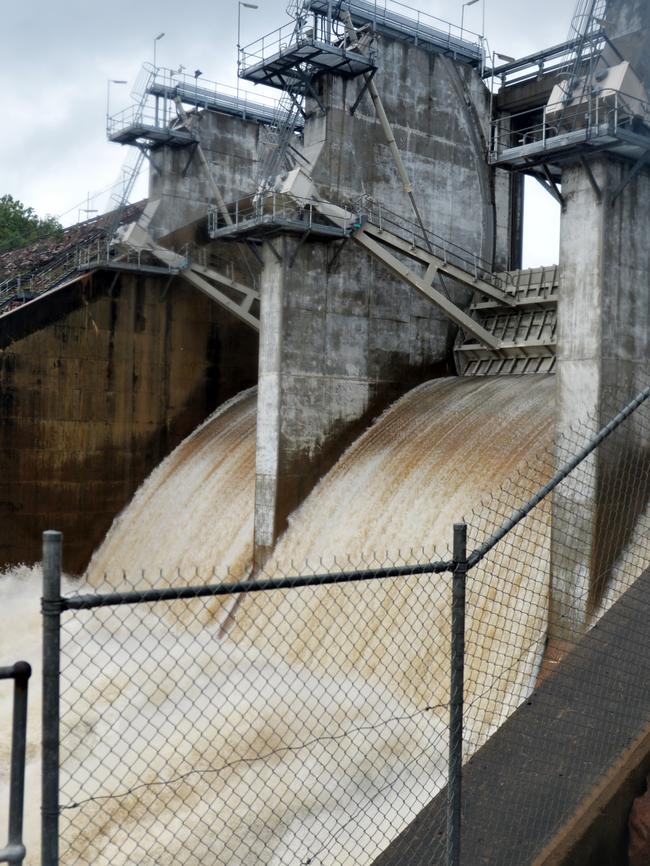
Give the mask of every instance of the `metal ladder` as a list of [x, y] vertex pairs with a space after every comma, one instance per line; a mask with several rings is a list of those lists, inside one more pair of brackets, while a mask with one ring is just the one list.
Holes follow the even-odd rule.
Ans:
[[[272, 187], [277, 175], [286, 170], [290, 170], [296, 166], [300, 154], [292, 145], [302, 112], [304, 99], [303, 92], [303, 82], [298, 78], [283, 91], [276, 109], [273, 122], [264, 130], [262, 143], [263, 155], [260, 161], [257, 177], [258, 190], [263, 191]], [[295, 20], [295, 24], [292, 39], [297, 39], [303, 30], [309, 6], [308, 0], [290, 0], [287, 10], [288, 15]]]
[[263, 154], [259, 164], [257, 176], [257, 186], [261, 191], [272, 186], [277, 175], [284, 171], [295, 167], [297, 160], [297, 152], [292, 148], [291, 143], [295, 135], [301, 116], [301, 105], [302, 99], [297, 86], [284, 91], [276, 109], [273, 123], [264, 129], [262, 145]]
[[[144, 151], [138, 148], [135, 158], [132, 152], [128, 153], [120, 172], [120, 176], [116, 185], [117, 189], [111, 196], [109, 210], [114, 211], [114, 216], [107, 228], [108, 236], [114, 235], [122, 220], [124, 211], [129, 203], [135, 184], [143, 165], [145, 157]], [[139, 123], [142, 119], [149, 96], [149, 91], [156, 77], [156, 71], [152, 64], [144, 63], [137, 78], [131, 94], [136, 106], [134, 123]]]

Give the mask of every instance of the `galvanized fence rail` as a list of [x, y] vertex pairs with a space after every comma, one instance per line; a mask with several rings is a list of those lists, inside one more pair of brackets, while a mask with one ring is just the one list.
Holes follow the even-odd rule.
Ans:
[[19, 661], [9, 667], [0, 667], [0, 680], [13, 680], [14, 684], [9, 797], [8, 843], [0, 849], [0, 863], [22, 864], [26, 854], [23, 838], [23, 822], [27, 728], [28, 684], [31, 673], [31, 666], [26, 661]]
[[[650, 416], [639, 412], [650, 396], [648, 387], [596, 433], [593, 420], [567, 433], [518, 473], [454, 531], [452, 554], [443, 558], [424, 553], [352, 563], [348, 569], [302, 568], [293, 573], [273, 565], [253, 578], [192, 585], [163, 585], [160, 575], [125, 575], [74, 595], [61, 596], [61, 534], [44, 534], [43, 865], [164, 863], [203, 864], [370, 864], [447, 785], [447, 826], [427, 840], [426, 863], [461, 864], [462, 766], [529, 696], [539, 672], [547, 629], [562, 645], [577, 641], [650, 564]], [[579, 576], [585, 562], [596, 563], [591, 585], [579, 586], [568, 599], [565, 583]], [[549, 580], [566, 604], [556, 611], [549, 603]], [[556, 561], [551, 568], [551, 534]]]

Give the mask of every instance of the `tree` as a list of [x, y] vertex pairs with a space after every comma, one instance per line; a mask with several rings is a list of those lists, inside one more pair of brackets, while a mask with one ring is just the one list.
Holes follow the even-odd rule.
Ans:
[[27, 207], [10, 195], [6, 194], [0, 197], [0, 253], [26, 246], [40, 240], [51, 237], [61, 237], [64, 229], [54, 216], [39, 217], [31, 207]]

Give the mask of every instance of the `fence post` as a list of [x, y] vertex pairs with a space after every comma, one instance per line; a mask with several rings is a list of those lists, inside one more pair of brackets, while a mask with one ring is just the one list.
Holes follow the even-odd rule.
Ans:
[[453, 558], [454, 563], [452, 604], [450, 702], [448, 805], [447, 828], [447, 866], [460, 866], [461, 804], [463, 737], [464, 654], [465, 650], [465, 592], [467, 568], [467, 525], [462, 523], [454, 525]]
[[62, 533], [55, 531], [45, 531], [43, 535], [43, 592], [42, 603], [43, 625], [43, 688], [42, 711], [42, 791], [41, 814], [41, 866], [58, 866], [59, 806], [59, 698], [61, 589]]
[[23, 831], [26, 743], [27, 735], [28, 683], [32, 671], [30, 665], [23, 660], [13, 664], [14, 683], [10, 785], [9, 828], [8, 839], [9, 849], [15, 856], [11, 863], [22, 864], [25, 854], [22, 835]]

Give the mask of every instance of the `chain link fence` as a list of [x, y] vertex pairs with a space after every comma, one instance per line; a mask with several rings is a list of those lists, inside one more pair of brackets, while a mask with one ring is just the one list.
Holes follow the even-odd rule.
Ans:
[[[193, 585], [180, 574], [174, 585], [161, 585], [158, 574], [120, 575], [84, 594], [60, 596], [60, 535], [46, 533], [44, 563], [44, 864], [56, 864], [246, 864], [353, 864], [522, 863], [520, 847], [490, 859], [469, 859], [472, 813], [467, 802], [473, 755], [486, 753], [531, 699], [537, 684], [558, 681], [566, 652], [574, 665], [588, 639], [602, 648], [618, 638], [605, 624], [650, 564], [650, 418], [647, 388], [595, 437], [593, 419], [577, 426], [536, 457], [441, 542], [440, 551], [298, 568], [272, 564], [246, 581]], [[562, 694], [577, 734], [591, 737], [594, 755], [611, 762], [616, 756], [610, 730], [572, 707], [601, 694], [600, 709], [624, 700], [630, 729], [650, 722], [646, 700], [640, 693], [612, 694], [610, 669], [600, 664], [590, 680], [581, 673]], [[504, 823], [516, 829], [527, 808], [529, 832], [540, 841], [557, 831], [563, 819], [556, 806], [574, 775], [592, 791], [603, 773], [577, 762], [549, 800], [511, 804], [502, 810]], [[510, 746], [540, 751], [522, 726], [512, 736]], [[647, 660], [647, 644], [632, 632], [625, 637], [640, 659]], [[444, 807], [418, 826], [427, 808], [444, 801]], [[460, 791], [460, 759], [466, 760], [464, 795]]]

